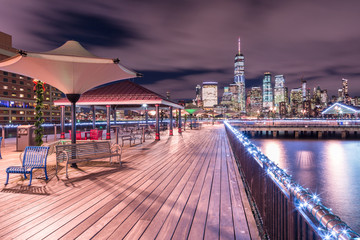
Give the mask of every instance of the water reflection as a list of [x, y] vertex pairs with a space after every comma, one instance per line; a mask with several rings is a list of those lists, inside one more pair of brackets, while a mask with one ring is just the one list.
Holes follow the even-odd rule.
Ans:
[[310, 169], [314, 167], [313, 155], [311, 151], [297, 151], [296, 153], [296, 157], [297, 167], [300, 169]]
[[338, 215], [357, 232], [360, 232], [360, 186], [359, 182], [360, 164], [360, 141], [324, 140], [299, 140], [277, 139], [251, 139], [255, 144], [259, 146], [263, 153], [282, 168], [287, 170], [292, 176], [294, 180], [312, 192], [320, 194], [324, 204], [333, 209], [333, 212]]
[[269, 142], [264, 142], [264, 145], [262, 146], [261, 147], [262, 152], [270, 159], [280, 167], [284, 169], [288, 168], [287, 167], [286, 161], [286, 157], [284, 153], [284, 148], [283, 144], [279, 141], [275, 142], [276, 141], [267, 141]]

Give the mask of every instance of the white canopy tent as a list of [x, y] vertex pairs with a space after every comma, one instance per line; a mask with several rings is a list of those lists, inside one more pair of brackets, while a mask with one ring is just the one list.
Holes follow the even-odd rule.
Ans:
[[82, 93], [97, 86], [114, 81], [136, 77], [140, 75], [119, 64], [119, 59], [114, 59], [100, 58], [89, 52], [76, 41], [67, 41], [64, 45], [51, 51], [41, 53], [27, 52], [21, 51], [16, 55], [10, 58], [0, 62], [0, 69], [3, 70], [31, 77], [37, 79], [57, 88], [64, 93], [72, 104], [72, 142], [76, 143], [75, 132], [76, 128], [75, 113], [75, 105]]

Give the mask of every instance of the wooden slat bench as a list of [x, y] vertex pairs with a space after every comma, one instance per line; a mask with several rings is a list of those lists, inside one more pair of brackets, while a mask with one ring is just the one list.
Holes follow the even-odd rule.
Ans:
[[26, 174], [30, 174], [30, 179], [29, 186], [31, 185], [32, 179], [32, 173], [33, 169], [44, 169], [46, 181], [48, 179], [46, 167], [46, 163], [49, 149], [49, 147], [39, 146], [29, 146], [27, 147], [26, 147], [24, 152], [22, 156], [23, 156], [22, 161], [22, 166], [11, 166], [6, 169], [7, 177], [5, 185], [9, 184], [8, 183], [9, 178], [9, 174], [12, 173], [24, 174], [24, 178], [27, 179]]
[[60, 162], [66, 161], [66, 176], [68, 179], [68, 165], [70, 164], [99, 159], [106, 158], [110, 158], [110, 164], [112, 161], [112, 157], [118, 157], [118, 161], [121, 167], [121, 156], [122, 150], [120, 146], [116, 144], [111, 145], [110, 141], [92, 141], [90, 142], [86, 142], [71, 144], [60, 145], [56, 146], [56, 176], [57, 174], [59, 161]]

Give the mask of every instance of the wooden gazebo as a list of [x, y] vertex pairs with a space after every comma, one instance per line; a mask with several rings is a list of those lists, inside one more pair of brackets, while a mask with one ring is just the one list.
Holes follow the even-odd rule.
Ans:
[[[173, 108], [177, 108], [180, 112], [179, 117], [179, 133], [181, 133], [181, 112], [182, 106], [154, 92], [131, 81], [125, 80], [127, 81], [120, 81], [90, 90], [81, 95], [81, 96], [77, 103], [77, 106], [91, 106], [93, 111], [93, 126], [95, 129], [95, 106], [106, 106], [107, 114], [107, 139], [110, 139], [110, 109], [112, 105], [115, 108], [121, 107], [131, 109], [138, 109], [145, 105], [149, 107], [154, 107], [156, 112], [156, 126], [155, 124], [156, 135], [155, 140], [160, 140], [160, 136], [159, 131], [160, 131], [159, 120], [159, 111], [160, 107], [168, 107], [170, 114], [170, 122], [173, 123], [173, 117], [172, 112]], [[64, 138], [64, 107], [72, 105], [68, 99], [64, 98], [54, 102], [55, 105], [61, 106], [61, 138]], [[171, 123], [169, 134], [173, 136], [173, 127]]]

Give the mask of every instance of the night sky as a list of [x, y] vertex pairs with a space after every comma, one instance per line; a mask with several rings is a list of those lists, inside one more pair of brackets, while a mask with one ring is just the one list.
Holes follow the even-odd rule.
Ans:
[[0, 31], [13, 35], [13, 44], [15, 48], [31, 51], [48, 51], [61, 45], [67, 40], [77, 40], [97, 56], [112, 58], [119, 58], [122, 64], [145, 75], [134, 81], [163, 95], [170, 90], [172, 99], [194, 98], [196, 85], [206, 81], [218, 81], [221, 88], [233, 82], [233, 70], [234, 58], [237, 51], [237, 38], [241, 37], [242, 52], [245, 56], [246, 87], [260, 86], [264, 71], [270, 71], [273, 75], [284, 74], [289, 89], [300, 86], [300, 79], [304, 77], [311, 89], [319, 85], [322, 89], [327, 89], [330, 96], [335, 95], [343, 77], [349, 79], [349, 96], [360, 96], [360, 90], [360, 0], [305, 0], [301, 1], [285, 0], [183, 0], [179, 1], [167, 0], [108, 0], [104, 1], [96, 0], [77, 1], [71, 0], [52, 1], [40, 0], [0, 0]]

